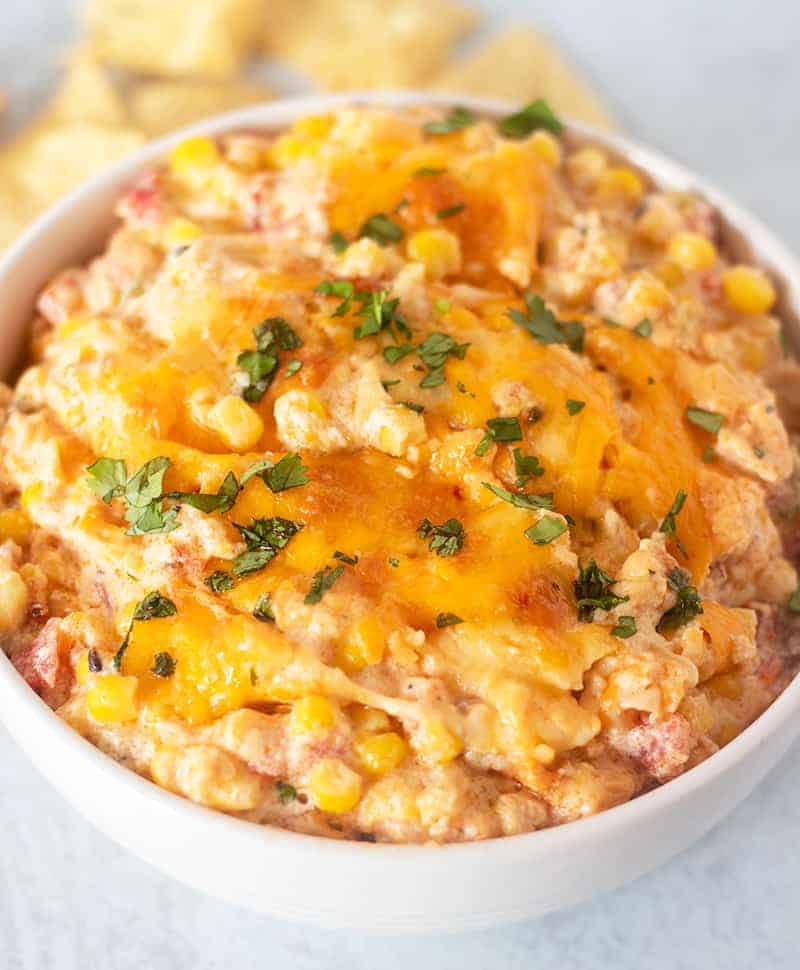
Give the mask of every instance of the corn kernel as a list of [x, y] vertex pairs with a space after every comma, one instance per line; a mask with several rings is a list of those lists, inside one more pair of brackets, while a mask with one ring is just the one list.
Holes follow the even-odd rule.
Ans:
[[343, 646], [343, 654], [352, 664], [356, 670], [362, 669], [366, 666], [380, 663], [383, 659], [386, 635], [382, 625], [375, 617], [370, 615], [362, 618], [356, 622], [349, 632], [346, 642]]
[[458, 756], [463, 748], [461, 740], [452, 733], [443, 722], [437, 719], [429, 719], [422, 724], [420, 729], [414, 737], [412, 742], [415, 749], [425, 760], [435, 763], [441, 764], [449, 762]]
[[691, 232], [678, 232], [670, 238], [667, 251], [668, 258], [687, 272], [701, 271], [710, 268], [717, 260], [717, 250], [713, 243], [703, 235]]
[[240, 397], [233, 395], [227, 395], [214, 404], [207, 412], [206, 423], [209, 428], [218, 434], [229, 447], [236, 451], [248, 451], [256, 445], [264, 431], [263, 421], [257, 412]]
[[177, 145], [173, 150], [170, 156], [170, 169], [177, 178], [191, 180], [200, 175], [207, 175], [209, 170], [220, 162], [220, 155], [216, 145], [209, 137], [194, 137], [185, 140]]
[[85, 650], [80, 653], [75, 663], [74, 668], [75, 677], [77, 682], [82, 685], [89, 681], [91, 674], [88, 663], [89, 651]]
[[408, 240], [407, 251], [408, 258], [425, 265], [426, 275], [431, 278], [438, 279], [459, 272], [462, 263], [460, 242], [457, 236], [445, 229], [431, 229], [417, 232]]
[[24, 564], [18, 573], [16, 570], [5, 568], [0, 569], [0, 632], [4, 633], [14, 630], [20, 626], [24, 620], [29, 600], [28, 588], [23, 578], [25, 567]]
[[30, 533], [31, 524], [30, 520], [23, 510], [19, 509], [5, 509], [0, 512], [0, 540], [5, 539], [10, 539], [19, 545], [24, 544]]
[[675, 263], [668, 260], [664, 260], [653, 267], [653, 271], [660, 281], [669, 287], [675, 287], [684, 280], [684, 274], [680, 267]]
[[323, 811], [333, 813], [344, 813], [353, 809], [360, 799], [362, 783], [361, 777], [338, 758], [325, 758], [315, 764], [309, 772], [307, 790], [315, 805]]
[[131, 676], [123, 676], [115, 674], [109, 674], [96, 679], [87, 692], [86, 700], [88, 712], [92, 719], [101, 723], [120, 723], [136, 720], [138, 715], [137, 696], [138, 678]]
[[44, 488], [40, 482], [36, 482], [24, 488], [20, 496], [20, 504], [24, 509], [28, 509], [40, 499]]
[[187, 245], [192, 242], [202, 234], [202, 230], [193, 222], [184, 218], [175, 218], [165, 227], [163, 242], [165, 247], [169, 249]]
[[404, 759], [408, 752], [408, 747], [404, 739], [395, 732], [388, 732], [363, 738], [356, 742], [355, 750], [361, 764], [368, 773], [375, 775], [384, 775], [395, 769]]
[[732, 308], [741, 313], [751, 315], [766, 313], [772, 308], [776, 298], [776, 292], [769, 278], [758, 268], [747, 266], [736, 266], [724, 271], [722, 278], [723, 290], [727, 301]]
[[541, 159], [549, 166], [556, 169], [561, 164], [561, 148], [558, 139], [548, 132], [543, 130], [538, 130], [530, 137], [530, 146]]
[[637, 173], [630, 168], [623, 166], [609, 168], [601, 173], [597, 181], [597, 190], [599, 195], [604, 198], [624, 198], [632, 202], [636, 202], [643, 196], [645, 189], [643, 182]]
[[300, 699], [293, 704], [290, 722], [291, 729], [294, 733], [303, 734], [315, 734], [329, 729], [335, 724], [335, 709], [333, 703], [326, 697], [319, 695], [310, 695]]
[[359, 706], [348, 711], [352, 723], [356, 730], [365, 733], [378, 733], [388, 731], [390, 727], [390, 721], [388, 715], [380, 709], [363, 706]]
[[578, 186], [585, 187], [595, 184], [606, 169], [608, 164], [607, 157], [603, 151], [593, 147], [587, 147], [576, 150], [568, 158], [566, 164], [567, 175]]

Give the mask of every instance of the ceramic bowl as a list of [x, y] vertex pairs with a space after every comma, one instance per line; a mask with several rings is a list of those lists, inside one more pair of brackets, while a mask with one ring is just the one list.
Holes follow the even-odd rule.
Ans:
[[[717, 754], [670, 783], [599, 815], [559, 827], [502, 839], [442, 846], [383, 845], [329, 840], [256, 825], [208, 810], [161, 789], [114, 762], [69, 728], [33, 693], [0, 650], [0, 714], [8, 730], [52, 784], [97, 828], [165, 873], [203, 891], [275, 917], [370, 931], [400, 933], [467, 930], [531, 918], [578, 902], [633, 879], [687, 848], [732, 810], [766, 776], [800, 732], [800, 677], [794, 682], [756, 722]], [[451, 104], [453, 98], [409, 93], [311, 97], [275, 102], [224, 115], [153, 143], [68, 196], [35, 223], [5, 255], [0, 266], [0, 369], [7, 375], [19, 359], [38, 290], [58, 271], [99, 253], [114, 222], [112, 207], [120, 194], [142, 169], [159, 159], [187, 133], [213, 135], [238, 129], [279, 130], [297, 117], [354, 103], [409, 104]], [[786, 248], [760, 222], [706, 182], [660, 154], [623, 137], [596, 133], [571, 124], [567, 135], [573, 139], [594, 138], [650, 174], [661, 187], [700, 190], [721, 212], [731, 247], [764, 266], [779, 283], [782, 313], [796, 339], [800, 331], [796, 310], [800, 305], [800, 268]], [[458, 102], [490, 115], [509, 111], [508, 104], [465, 98]]]

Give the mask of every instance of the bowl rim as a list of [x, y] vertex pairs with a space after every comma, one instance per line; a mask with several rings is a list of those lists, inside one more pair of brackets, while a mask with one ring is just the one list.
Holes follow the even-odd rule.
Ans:
[[[38, 721], [52, 737], [54, 748], [42, 760], [61, 754], [82, 761], [85, 767], [134, 797], [151, 802], [159, 811], [184, 817], [213, 836], [234, 839], [254, 850], [299, 851], [311, 849], [329, 858], [355, 861], [414, 865], [431, 862], [433, 851], [444, 864], [458, 860], [479, 862], [488, 855], [495, 865], [519, 864], [521, 854], [536, 855], [591, 847], [592, 842], [610, 838], [632, 821], [647, 822], [694, 793], [763, 746], [770, 737], [793, 726], [800, 731], [800, 675], [795, 677], [769, 707], [733, 741], [687, 772], [646, 793], [597, 814], [541, 830], [471, 842], [435, 843], [370, 843], [305, 834], [242, 819], [196, 804], [159, 786], [116, 761], [78, 733], [45, 704], [17, 672], [4, 652], [0, 649], [0, 692], [10, 703], [0, 705], [0, 715], [17, 741], [25, 733], [7, 720], [5, 711]], [[366, 92], [285, 98], [222, 114], [154, 140], [65, 196], [27, 228], [0, 260], [0, 293], [13, 286], [14, 272], [33, 250], [42, 246], [53, 227], [62, 224], [99, 194], [138, 175], [184, 138], [196, 135], [218, 135], [242, 129], [279, 130], [301, 115], [357, 106], [385, 106], [390, 108], [461, 105], [492, 118], [515, 110], [515, 106], [498, 99], [420, 92]], [[755, 216], [685, 166], [627, 136], [601, 131], [581, 123], [566, 121], [565, 131], [605, 146], [648, 173], [659, 184], [691, 187], [707, 199], [732, 227], [742, 232], [752, 247], [756, 262], [767, 263], [781, 274], [787, 306], [796, 313], [800, 305], [800, 266], [788, 248]]]

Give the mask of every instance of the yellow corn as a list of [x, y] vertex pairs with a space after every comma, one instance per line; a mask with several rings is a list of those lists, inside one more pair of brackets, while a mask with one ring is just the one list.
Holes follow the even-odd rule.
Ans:
[[429, 278], [437, 279], [460, 272], [462, 262], [460, 244], [458, 237], [446, 229], [430, 229], [417, 232], [408, 240], [407, 251], [409, 259], [420, 262], [425, 266], [426, 274]]
[[751, 315], [766, 313], [772, 308], [776, 298], [776, 292], [768, 277], [758, 268], [747, 266], [735, 266], [725, 271], [722, 278], [723, 290], [727, 301], [732, 308], [741, 313]]
[[595, 184], [606, 169], [608, 164], [607, 157], [603, 151], [593, 147], [586, 147], [577, 150], [570, 155], [566, 162], [566, 168], [569, 178], [578, 185], [585, 187]]
[[80, 685], [84, 684], [90, 679], [91, 673], [89, 669], [88, 662], [89, 651], [85, 650], [80, 653], [75, 663], [74, 670], [76, 680]]
[[323, 141], [333, 125], [333, 118], [329, 115], [321, 115], [308, 117], [297, 121], [290, 131], [278, 138], [272, 147], [270, 154], [273, 163], [279, 167], [284, 167], [292, 164], [302, 157], [316, 155], [319, 151]]
[[360, 799], [362, 783], [361, 777], [338, 758], [325, 758], [315, 764], [309, 773], [307, 787], [308, 792], [315, 805], [323, 811], [333, 813], [344, 813], [353, 809]]
[[216, 145], [209, 137], [194, 137], [185, 140], [177, 145], [173, 150], [170, 156], [170, 169], [177, 178], [184, 179], [193, 179], [199, 174], [205, 174], [220, 162], [220, 155]]
[[558, 139], [548, 132], [543, 130], [538, 130], [530, 137], [530, 145], [539, 157], [549, 166], [556, 169], [561, 164], [561, 148]]
[[20, 503], [23, 508], [28, 509], [40, 499], [44, 488], [40, 482], [36, 482], [24, 488], [20, 496]]
[[408, 747], [404, 739], [395, 732], [388, 732], [363, 738], [356, 742], [355, 750], [361, 764], [368, 773], [375, 775], [384, 775], [395, 769], [404, 759], [408, 752]]
[[226, 395], [209, 409], [205, 420], [209, 428], [217, 433], [229, 447], [236, 451], [246, 451], [254, 448], [264, 431], [263, 421], [256, 411], [241, 398], [235, 395]]
[[363, 706], [359, 706], [348, 710], [351, 721], [356, 730], [367, 733], [372, 732], [376, 733], [387, 731], [390, 726], [390, 721], [388, 715], [380, 709]]
[[431, 762], [441, 764], [449, 762], [458, 756], [463, 748], [461, 740], [452, 733], [442, 721], [433, 718], [426, 721], [413, 739], [413, 746], [424, 759]]
[[645, 189], [643, 182], [637, 173], [631, 168], [623, 166], [609, 168], [601, 172], [597, 180], [597, 193], [604, 198], [624, 198], [632, 202], [636, 202], [643, 196]]
[[680, 267], [675, 263], [668, 260], [664, 260], [653, 267], [653, 271], [660, 281], [669, 287], [675, 287], [684, 280], [684, 274]]
[[335, 721], [335, 709], [333, 703], [326, 697], [319, 695], [310, 695], [296, 701], [293, 706], [290, 721], [291, 730], [295, 733], [302, 734], [312, 734], [321, 732], [331, 728]]
[[30, 520], [24, 511], [20, 509], [5, 509], [0, 512], [0, 539], [10, 539], [20, 545], [24, 543], [28, 537], [30, 533], [31, 524]]
[[710, 268], [717, 261], [717, 250], [713, 243], [703, 235], [692, 232], [678, 232], [671, 237], [668, 244], [667, 253], [669, 259], [687, 272], [701, 271]]
[[118, 723], [136, 720], [138, 715], [137, 694], [138, 681], [136, 677], [109, 674], [96, 679], [87, 692], [86, 702], [89, 715], [96, 721], [102, 723]]
[[175, 218], [165, 228], [163, 241], [166, 248], [171, 249], [186, 245], [192, 242], [202, 234], [202, 230], [193, 222], [184, 218]]
[[354, 671], [358, 671], [369, 665], [380, 663], [383, 658], [385, 645], [385, 632], [381, 623], [374, 616], [366, 616], [356, 622], [350, 631], [344, 644], [339, 648], [339, 654], [343, 666]]

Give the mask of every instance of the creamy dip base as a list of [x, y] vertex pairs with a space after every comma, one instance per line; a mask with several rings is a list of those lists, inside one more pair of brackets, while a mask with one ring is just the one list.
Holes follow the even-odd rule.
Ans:
[[657, 191], [643, 175], [593, 146], [568, 148], [551, 113], [535, 106], [500, 125], [458, 111], [353, 109], [300, 120], [284, 134], [189, 139], [120, 199], [118, 227], [97, 260], [59, 275], [40, 296], [28, 367], [13, 390], [5, 390], [0, 457], [0, 626], [4, 648], [28, 683], [75, 729], [129, 768], [194, 801], [250, 820], [314, 834], [388, 842], [467, 841], [526, 832], [596, 813], [667, 781], [713, 754], [756, 718], [788, 682], [800, 647], [798, 612], [797, 366], [783, 349], [772, 284], [759, 270], [727, 260], [714, 210], [695, 195]]

